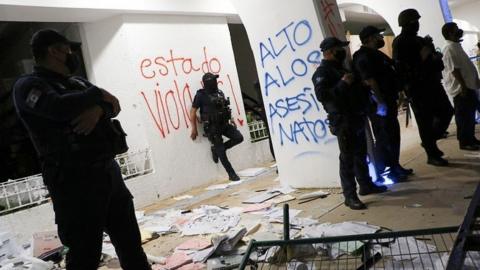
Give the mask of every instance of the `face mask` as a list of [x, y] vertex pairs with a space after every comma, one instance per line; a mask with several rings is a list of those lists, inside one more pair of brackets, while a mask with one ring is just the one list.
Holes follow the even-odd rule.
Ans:
[[418, 33], [419, 29], [420, 26], [418, 21], [414, 21], [416, 22], [412, 22], [405, 26], [405, 30], [410, 33]]
[[215, 80], [209, 80], [205, 82], [204, 81], [204, 86], [206, 90], [217, 90], [217, 81]]
[[66, 58], [65, 64], [68, 69], [72, 75], [78, 68], [80, 64], [80, 63], [79, 59], [77, 55], [72, 53], [67, 53]]
[[385, 41], [382, 39], [378, 39], [376, 43], [376, 47], [379, 49], [384, 47], [385, 45]]
[[462, 39], [464, 32], [462, 29], [459, 29], [456, 33], [456, 37], [458, 41], [462, 41]]
[[344, 61], [346, 58], [346, 50], [344, 49], [340, 49], [342, 50], [338, 50], [334, 52], [334, 56], [336, 60], [340, 62], [344, 62]]

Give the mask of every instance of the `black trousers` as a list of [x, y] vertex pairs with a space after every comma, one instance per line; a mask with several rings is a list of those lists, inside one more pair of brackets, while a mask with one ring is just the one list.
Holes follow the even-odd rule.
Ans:
[[[235, 174], [235, 171], [232, 166], [227, 156], [226, 151], [227, 150], [241, 143], [244, 139], [242, 134], [238, 130], [235, 126], [229, 124], [222, 127], [220, 127], [207, 131], [208, 137], [214, 148], [214, 150], [226, 171], [230, 175]], [[230, 139], [225, 142], [223, 140], [223, 136], [224, 136]]]
[[63, 167], [44, 165], [43, 170], [44, 181], [52, 199], [59, 236], [63, 244], [69, 248], [66, 257], [66, 269], [71, 270], [97, 270], [101, 256], [103, 233], [108, 233], [118, 255], [122, 269], [129, 270], [147, 270], [151, 269], [141, 245], [141, 237], [135, 215], [132, 197], [123, 180], [118, 164], [113, 160], [102, 162], [86, 167]]
[[367, 147], [365, 129], [365, 119], [361, 117], [348, 117], [348, 119], [344, 119], [337, 122], [334, 135], [337, 135], [340, 153], [339, 157], [340, 163], [340, 174], [341, 184], [345, 198], [356, 196], [356, 183], [357, 181], [360, 187], [366, 187], [372, 184], [367, 162]]
[[373, 150], [375, 164], [377, 172], [382, 173], [386, 167], [392, 168], [399, 165], [400, 147], [401, 136], [400, 133], [400, 126], [397, 118], [398, 114], [398, 110], [396, 102], [390, 102], [387, 106], [387, 116], [380, 116], [375, 113], [370, 113], [369, 118], [372, 126], [372, 130], [375, 137], [375, 142]]
[[465, 96], [458, 95], [454, 97], [455, 119], [457, 127], [457, 138], [460, 145], [469, 145], [474, 143], [475, 139], [475, 114], [477, 103], [477, 98], [473, 90], [469, 90]]
[[439, 152], [437, 141], [447, 129], [452, 117], [452, 110], [451, 105], [446, 95], [442, 85], [438, 82], [423, 82], [411, 90], [411, 106], [415, 116], [422, 144], [428, 156], [437, 157]]
[[435, 104], [432, 104], [433, 108], [434, 119], [433, 126], [433, 130], [436, 138], [442, 138], [444, 133], [446, 132], [449, 126], [454, 115], [454, 109], [441, 83], [434, 85], [435, 92], [435, 98], [431, 101]]
[[436, 157], [438, 156], [438, 151], [437, 140], [438, 138], [433, 129], [434, 113], [432, 101], [428, 101], [428, 98], [413, 96], [410, 104], [414, 113], [418, 128], [419, 134], [422, 144], [422, 145], [426, 152], [427, 156]]

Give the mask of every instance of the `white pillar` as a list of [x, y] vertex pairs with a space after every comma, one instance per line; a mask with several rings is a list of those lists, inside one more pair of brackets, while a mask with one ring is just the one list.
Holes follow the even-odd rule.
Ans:
[[231, 0], [246, 28], [255, 58], [271, 135], [273, 141], [279, 172], [280, 181], [293, 187], [330, 187], [339, 185], [338, 158], [338, 147], [336, 138], [329, 131], [325, 112], [322, 106], [316, 99], [311, 78], [321, 59], [319, 45], [325, 35], [335, 34], [344, 39], [343, 29], [335, 0], [306, 0], [293, 2], [289, 0]]

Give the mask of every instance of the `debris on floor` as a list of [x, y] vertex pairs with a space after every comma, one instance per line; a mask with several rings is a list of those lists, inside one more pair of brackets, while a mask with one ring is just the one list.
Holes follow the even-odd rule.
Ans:
[[54, 268], [54, 262], [46, 262], [41, 259], [33, 257], [30, 253], [35, 251], [32, 249], [26, 249], [17, 244], [12, 234], [5, 232], [0, 232], [0, 269], [4, 270], [13, 269], [38, 270], [49, 270]]
[[195, 216], [189, 221], [181, 227], [181, 232], [183, 236], [195, 235], [212, 234], [227, 232], [231, 228], [235, 227], [240, 220], [240, 216], [237, 214], [227, 210], [225, 210], [215, 206], [204, 206], [201, 208], [193, 211]]
[[190, 239], [178, 246], [177, 245], [177, 250], [202, 250], [212, 246], [211, 241], [210, 239], [202, 238], [194, 238]]
[[186, 195], [179, 196], [172, 198], [177, 201], [185, 200], [193, 198], [193, 196], [191, 195], [186, 194]]
[[405, 205], [404, 208], [418, 208], [422, 207], [422, 204], [416, 203], [413, 204]]
[[206, 188], [206, 190], [223, 190], [231, 187], [234, 186], [238, 185], [244, 182], [246, 180], [239, 180], [241, 181], [237, 181], [221, 184], [212, 185]]
[[207, 269], [210, 270], [232, 269], [237, 269], [240, 265], [243, 256], [239, 255], [232, 255], [230, 256], [223, 256], [216, 258], [215, 258], [208, 260], [207, 265]]
[[266, 203], [254, 204], [244, 207], [242, 211], [244, 213], [246, 213], [260, 211], [270, 208], [272, 205], [272, 203], [268, 203], [268, 202]]
[[50, 231], [46, 232], [40, 232], [33, 234], [32, 246], [33, 250], [33, 257], [41, 259], [47, 259], [55, 254], [59, 253], [63, 250], [63, 246], [60, 240], [56, 231]]
[[192, 258], [185, 253], [183, 252], [177, 252], [166, 258], [166, 260], [165, 264], [155, 264], [152, 268], [152, 270], [156, 270], [171, 269], [171, 270], [180, 268], [180, 267], [184, 266], [193, 262]]
[[268, 200], [278, 196], [282, 194], [281, 192], [277, 191], [266, 191], [259, 194], [253, 196], [243, 201], [242, 202], [242, 203], [247, 204], [255, 204], [262, 203]]
[[303, 201], [307, 200], [311, 200], [319, 198], [324, 198], [331, 194], [330, 193], [330, 192], [325, 191], [321, 190], [310, 193], [304, 194], [298, 197], [298, 200]]
[[256, 168], [250, 168], [237, 172], [238, 176], [243, 177], [241, 178], [251, 177], [255, 177], [260, 175], [268, 171], [268, 168], [263, 167], [260, 167]]

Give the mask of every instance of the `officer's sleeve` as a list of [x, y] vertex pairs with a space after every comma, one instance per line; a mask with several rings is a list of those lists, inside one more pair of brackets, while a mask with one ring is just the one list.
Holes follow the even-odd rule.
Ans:
[[201, 107], [201, 95], [197, 90], [197, 92], [192, 103], [192, 107], [197, 109]]
[[441, 55], [435, 52], [426, 62], [424, 65], [424, 69], [431, 72], [441, 72], [444, 68], [444, 66]]
[[341, 80], [337, 81], [333, 81], [329, 75], [328, 77], [328, 73], [323, 70], [317, 70], [312, 78], [315, 88], [315, 92], [316, 96], [319, 101], [325, 101], [330, 100], [342, 95], [344, 92], [348, 91], [349, 85], [345, 81]]
[[368, 80], [373, 78], [375, 73], [375, 68], [372, 64], [372, 60], [370, 60], [365, 56], [359, 56], [354, 63], [354, 66], [356, 70], [360, 76], [362, 80], [363, 81]]
[[25, 78], [15, 82], [14, 89], [15, 105], [17, 106], [17, 110], [30, 113], [56, 121], [68, 121], [79, 115], [82, 112], [90, 107], [99, 103], [102, 99], [102, 93], [100, 89], [94, 86], [92, 86], [80, 92], [75, 92], [61, 95], [53, 89], [50, 85], [39, 79], [35, 80]]
[[113, 110], [113, 105], [110, 103], [106, 102], [102, 100], [98, 104], [102, 109], [104, 113], [103, 117], [101, 118], [106, 119], [110, 119], [116, 117], [118, 114], [119, 113], [115, 114]]

